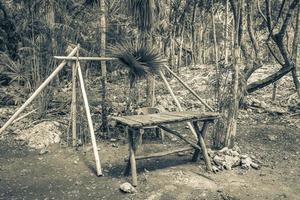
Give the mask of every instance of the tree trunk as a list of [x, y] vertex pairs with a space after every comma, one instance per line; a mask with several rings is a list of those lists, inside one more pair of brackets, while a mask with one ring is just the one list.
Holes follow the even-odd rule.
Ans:
[[299, 37], [300, 15], [300, 3], [298, 6], [296, 18], [296, 24], [295, 29], [293, 42], [292, 55], [292, 59], [295, 65], [295, 66], [292, 70], [292, 74], [293, 80], [296, 90], [297, 93], [300, 98], [300, 85], [297, 72], [298, 51]]
[[[107, 74], [106, 67], [106, 63], [105, 61], [101, 61], [101, 90], [99, 91], [102, 91], [102, 105], [101, 103], [102, 109], [102, 116], [101, 114], [102, 122], [102, 130], [103, 132], [107, 133], [108, 128], [107, 113], [108, 115], [107, 111], [106, 92], [107, 77], [106, 72]], [[105, 0], [101, 0], [99, 1], [100, 7], [100, 39], [101, 37], [100, 46], [100, 55], [101, 57], [105, 57], [106, 45], [106, 15]], [[105, 133], [105, 137], [107, 137], [107, 136]]]
[[228, 0], [226, 0], [225, 11], [225, 23], [224, 30], [225, 28], [224, 33], [224, 53], [225, 65], [229, 64], [228, 63], [228, 51], [227, 47], [228, 33], [228, 6], [229, 8], [228, 4]]
[[179, 50], [178, 57], [177, 68], [177, 72], [179, 72], [179, 68], [181, 67], [182, 63], [182, 51], [184, 39], [184, 30], [185, 32], [184, 26], [183, 26], [180, 36], [181, 39], [180, 40]]
[[[243, 14], [244, 0], [240, 0], [236, 9], [235, 12], [238, 13], [234, 21], [235, 25], [234, 46], [234, 52], [232, 52], [233, 58], [233, 66], [231, 94], [229, 107], [228, 109], [227, 122], [225, 140], [224, 142], [225, 146], [229, 147], [233, 147], [235, 140], [237, 124], [238, 113], [239, 105], [239, 75], [240, 71], [239, 66], [239, 52], [240, 47], [243, 28], [243, 23], [240, 22], [243, 18]], [[235, 9], [235, 5], [232, 5], [233, 9]]]

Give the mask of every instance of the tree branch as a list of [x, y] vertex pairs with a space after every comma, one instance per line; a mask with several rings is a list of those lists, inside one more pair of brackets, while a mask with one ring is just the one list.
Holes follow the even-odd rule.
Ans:
[[267, 24], [268, 22], [268, 21], [266, 17], [261, 10], [260, 5], [260, 4], [259, 0], [257, 0], [257, 6], [259, 13]]
[[288, 73], [294, 68], [294, 65], [292, 63], [291, 65], [282, 67], [280, 70], [273, 74], [269, 76], [264, 79], [257, 81], [248, 85], [246, 90], [248, 94], [253, 92], [257, 90], [265, 87], [275, 82], [280, 79]]
[[284, 65], [275, 54], [271, 48], [270, 47], [267, 41], [266, 44], [270, 52], [277, 62], [282, 66], [284, 66]]
[[290, 20], [292, 16], [292, 13], [297, 6], [297, 5], [299, 2], [299, 0], [294, 0], [289, 7], [289, 9], [283, 24], [279, 32], [278, 33], [278, 37], [279, 35], [282, 39], [283, 38], [286, 32], [286, 30], [288, 26]]

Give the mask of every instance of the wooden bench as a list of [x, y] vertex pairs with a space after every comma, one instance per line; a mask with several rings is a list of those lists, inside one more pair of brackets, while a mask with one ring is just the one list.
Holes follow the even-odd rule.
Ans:
[[[207, 126], [208, 128], [209, 123], [213, 123], [215, 119], [219, 118], [219, 114], [211, 112], [193, 112], [185, 111], [183, 112], [169, 112], [153, 114], [141, 115], [137, 115], [117, 117], [111, 117], [118, 122], [116, 123], [122, 124], [125, 128], [126, 133], [128, 137], [129, 151], [129, 157], [125, 171], [126, 176], [131, 170], [132, 182], [132, 186], [137, 186], [136, 160], [159, 157], [183, 151], [186, 151], [191, 149], [195, 149], [192, 160], [195, 161], [197, 160], [203, 147], [206, 150], [205, 144], [202, 139], [206, 137]], [[140, 156], [136, 157], [136, 152], [139, 144], [141, 144], [141, 137], [144, 132], [144, 128], [150, 127], [152, 126], [156, 126], [170, 133], [175, 135], [193, 147], [184, 148], [171, 151], [157, 153], [150, 155], [144, 156]], [[198, 138], [196, 143], [189, 140], [184, 137], [179, 133], [163, 125], [168, 124], [180, 123], [181, 122], [192, 122], [194, 128], [197, 134]], [[198, 125], [198, 122], [204, 122], [201, 131]]]

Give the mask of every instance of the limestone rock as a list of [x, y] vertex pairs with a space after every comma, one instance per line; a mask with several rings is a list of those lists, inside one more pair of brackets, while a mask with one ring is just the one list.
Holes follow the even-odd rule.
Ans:
[[130, 183], [126, 182], [127, 183], [124, 183], [120, 185], [120, 189], [122, 192], [129, 193], [136, 193], [137, 191]]

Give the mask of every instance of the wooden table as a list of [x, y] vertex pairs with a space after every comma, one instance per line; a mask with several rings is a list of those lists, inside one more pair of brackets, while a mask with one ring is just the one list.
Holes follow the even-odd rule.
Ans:
[[[144, 159], [149, 158], [159, 157], [170, 154], [191, 149], [195, 149], [192, 160], [196, 162], [198, 158], [201, 151], [207, 154], [204, 139], [202, 138], [206, 138], [206, 134], [207, 128], [209, 123], [213, 123], [215, 119], [219, 118], [219, 114], [211, 112], [191, 112], [185, 111], [183, 112], [169, 112], [154, 114], [141, 115], [137, 115], [117, 117], [111, 118], [117, 121], [117, 123], [122, 124], [125, 128], [126, 133], [128, 137], [129, 149], [129, 157], [125, 171], [125, 174], [129, 175], [129, 171], [131, 171], [132, 181], [132, 186], [137, 186], [136, 160]], [[179, 149], [174, 151], [162, 152], [146, 156], [140, 156], [136, 157], [135, 155], [138, 145], [141, 144], [141, 137], [144, 132], [144, 128], [150, 127], [148, 126], [157, 126], [165, 131], [175, 135], [186, 142], [193, 147]], [[169, 124], [179, 123], [180, 122], [192, 122], [194, 128], [197, 134], [197, 143], [193, 142], [185, 138], [179, 133], [162, 125]], [[198, 122], [204, 122], [201, 130], [199, 129]]]

